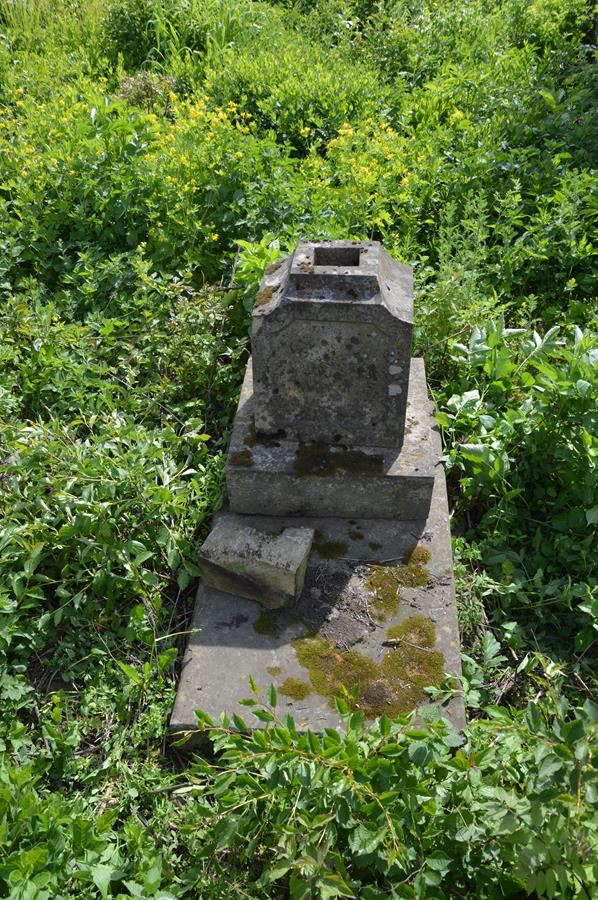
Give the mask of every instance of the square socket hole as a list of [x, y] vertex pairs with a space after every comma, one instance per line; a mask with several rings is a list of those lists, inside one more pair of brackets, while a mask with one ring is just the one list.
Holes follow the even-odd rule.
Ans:
[[321, 266], [346, 267], [358, 267], [360, 263], [360, 247], [337, 247], [331, 246], [327, 247], [321, 246], [314, 247], [314, 266]]

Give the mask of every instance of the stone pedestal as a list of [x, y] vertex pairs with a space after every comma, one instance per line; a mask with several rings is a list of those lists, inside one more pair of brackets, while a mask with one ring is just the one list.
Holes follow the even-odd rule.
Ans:
[[432, 445], [432, 433], [436, 427], [427, 393], [423, 360], [415, 359], [411, 364], [404, 440], [399, 448], [294, 441], [281, 434], [275, 436], [258, 433], [255, 426], [255, 398], [251, 362], [248, 366], [234, 425], [227, 462], [226, 477], [230, 506], [234, 512], [247, 514], [358, 517], [394, 519], [425, 518], [430, 507], [435, 471], [439, 461], [438, 453]]
[[261, 285], [253, 311], [252, 343], [254, 364], [255, 424], [257, 431], [269, 435], [284, 431], [290, 440], [399, 448], [403, 439], [411, 353], [413, 301], [411, 268], [396, 263], [377, 242], [300, 242], [293, 256], [268, 270]]
[[[201, 709], [216, 720], [222, 712], [243, 713], [237, 702], [247, 696], [250, 676], [262, 687], [277, 685], [281, 713], [292, 711], [300, 728], [340, 727], [332, 699], [345, 689], [358, 691], [351, 705], [371, 719], [383, 713], [393, 716], [427, 705], [426, 687], [439, 684], [446, 673], [460, 676], [460, 658], [446, 491], [439, 436], [428, 397], [423, 360], [411, 359], [412, 311], [411, 269], [398, 264], [375, 242], [300, 242], [294, 254], [266, 271], [253, 310], [253, 363], [249, 363], [231, 438], [226, 473], [230, 509], [219, 515], [202, 558], [206, 576], [199, 589], [190, 638], [170, 726], [175, 735], [192, 734], [191, 747], [202, 739], [195, 729], [194, 709]], [[443, 710], [458, 728], [464, 724], [463, 704], [458, 694]], [[300, 537], [285, 557], [284, 542], [272, 538], [292, 528]], [[305, 571], [305, 546], [314, 539]]]

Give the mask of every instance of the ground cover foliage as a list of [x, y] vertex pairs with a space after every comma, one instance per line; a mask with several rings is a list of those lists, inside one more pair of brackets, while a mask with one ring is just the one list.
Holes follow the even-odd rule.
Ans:
[[[598, 635], [598, 590], [596, 585], [598, 350], [596, 323], [597, 108], [593, 10], [585, 0], [442, 0], [257, 2], [213, 0], [1, 0], [0, 22], [0, 896], [13, 898], [204, 897], [595, 897], [598, 881], [596, 646]], [[415, 265], [418, 343], [435, 393], [451, 494], [469, 727], [461, 737], [431, 714], [424, 724], [382, 718], [370, 728], [339, 699], [347, 734], [298, 735], [292, 720], [276, 718], [276, 690], [248, 685], [247, 723], [261, 719], [267, 730], [250, 734], [241, 720], [213, 726], [216, 755], [184, 758], [166, 748], [166, 726], [197, 575], [194, 552], [222, 498], [223, 457], [248, 347], [248, 314], [262, 269], [303, 235], [380, 239], [397, 258]], [[431, 698], [440, 700], [456, 687], [447, 681]]]

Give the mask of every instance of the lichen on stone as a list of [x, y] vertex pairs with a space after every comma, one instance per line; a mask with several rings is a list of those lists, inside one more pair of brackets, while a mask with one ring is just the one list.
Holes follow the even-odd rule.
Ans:
[[281, 670], [281, 666], [272, 665], [274, 666], [267, 666], [266, 668], [266, 672], [272, 677], [276, 677], [280, 674]]
[[255, 426], [255, 421], [252, 416], [251, 425], [250, 425], [244, 438], [244, 442], [245, 446], [250, 448], [254, 447], [257, 442], [257, 434]]
[[279, 688], [280, 693], [293, 699], [298, 700], [304, 699], [312, 692], [309, 684], [301, 679], [293, 677], [288, 677]]
[[382, 454], [369, 454], [364, 451], [339, 447], [334, 447], [328, 444], [316, 443], [300, 443], [295, 455], [293, 466], [295, 473], [300, 476], [308, 476], [325, 477], [340, 474], [383, 474], [384, 468], [384, 458]]

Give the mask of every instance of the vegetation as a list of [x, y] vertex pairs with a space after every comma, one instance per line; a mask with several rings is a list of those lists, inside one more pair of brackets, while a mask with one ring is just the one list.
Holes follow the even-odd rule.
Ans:
[[[0, 0], [0, 896], [23, 900], [66, 898], [297, 898], [594, 897], [598, 889], [597, 687], [598, 361], [595, 248], [598, 103], [592, 5], [584, 0], [202, 0]], [[369, 730], [341, 696], [347, 732], [299, 735], [292, 720], [278, 721], [274, 688], [266, 698], [249, 688], [248, 710], [267, 728], [251, 733], [240, 719], [212, 727], [215, 755], [184, 758], [166, 747], [166, 724], [198, 572], [193, 554], [222, 498], [223, 457], [248, 348], [248, 315], [262, 271], [303, 236], [378, 238], [396, 258], [414, 265], [418, 294], [417, 342], [435, 392], [450, 488], [470, 725], [462, 737], [433, 717], [416, 728], [408, 717], [378, 720]], [[430, 692], [439, 700], [455, 688], [448, 682]]]

